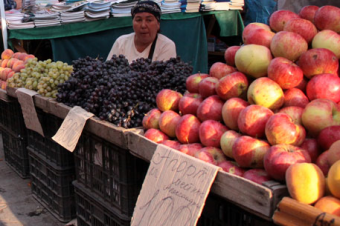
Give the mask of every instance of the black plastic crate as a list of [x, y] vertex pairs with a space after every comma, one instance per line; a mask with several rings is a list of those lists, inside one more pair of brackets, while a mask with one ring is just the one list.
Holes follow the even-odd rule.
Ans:
[[93, 193], [97, 195], [107, 202], [113, 207], [116, 208], [118, 213], [131, 216], [149, 165], [150, 164], [130, 154], [130, 152], [102, 139], [95, 135], [85, 131], [84, 130], [78, 144], [78, 146], [74, 153], [77, 181], [82, 184]]
[[18, 134], [22, 136], [26, 136], [26, 128], [20, 104], [19, 103], [16, 99], [12, 98], [8, 101], [0, 100], [0, 110], [1, 108], [0, 115], [0, 125], [4, 131], [5, 130], [6, 130], [14, 134]]
[[197, 226], [276, 226], [273, 222], [262, 218], [253, 214], [238, 206], [225, 199], [214, 194], [210, 193], [207, 199], [203, 210], [200, 218], [198, 221]]
[[50, 162], [45, 158], [37, 153], [32, 149], [28, 147], [30, 162], [31, 188], [34, 199], [35, 198], [50, 212], [61, 222], [68, 222], [76, 217], [76, 213], [75, 208], [74, 189], [72, 183], [75, 179], [75, 172], [74, 168], [68, 168], [64, 169], [60, 167], [55, 168], [51, 166]]
[[95, 195], [75, 180], [73, 183], [75, 191], [77, 216], [77, 225], [80, 226], [126, 226], [130, 225], [131, 218], [124, 215], [121, 215], [106, 202], [103, 201], [103, 199]]
[[6, 163], [22, 178], [26, 178], [30, 177], [29, 166], [29, 160], [27, 146], [27, 137], [20, 135], [14, 135], [8, 131], [3, 129], [1, 132], [2, 136], [4, 154]]

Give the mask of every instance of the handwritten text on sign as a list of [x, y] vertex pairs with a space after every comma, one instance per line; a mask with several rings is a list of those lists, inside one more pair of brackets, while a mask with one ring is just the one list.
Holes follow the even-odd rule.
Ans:
[[55, 141], [66, 149], [70, 151], [71, 152], [73, 152], [77, 144], [86, 122], [88, 118], [92, 117], [94, 115], [91, 113], [86, 111], [80, 107], [78, 106], [74, 106], [69, 112], [65, 118], [61, 126], [57, 132], [52, 138]]
[[207, 196], [219, 168], [213, 165], [191, 157], [175, 150], [159, 144], [151, 160], [150, 165], [135, 208], [131, 224], [133, 226], [167, 226], [165, 225], [187, 226], [196, 225], [198, 219], [202, 210]]

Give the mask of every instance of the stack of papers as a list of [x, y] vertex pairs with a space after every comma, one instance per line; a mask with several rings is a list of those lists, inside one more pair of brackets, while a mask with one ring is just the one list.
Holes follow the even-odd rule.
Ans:
[[124, 1], [112, 4], [111, 7], [111, 13], [113, 17], [122, 17], [131, 16], [131, 9], [137, 2], [137, 0], [127, 0], [129, 1]]
[[185, 12], [188, 13], [192, 13], [199, 12], [200, 8], [201, 1], [197, 0], [187, 0], [187, 2]]
[[45, 10], [41, 11], [39, 11], [35, 13], [33, 18], [35, 26], [37, 27], [56, 26], [61, 25], [60, 16], [61, 15], [57, 12], [53, 12]]
[[217, 10], [229, 10], [230, 8], [230, 3], [228, 2], [216, 2], [214, 7], [216, 11]]
[[231, 0], [230, 3], [230, 10], [243, 10], [244, 4], [244, 0]]
[[60, 15], [61, 23], [63, 24], [67, 23], [80, 22], [85, 21], [85, 16], [84, 11], [77, 11], [73, 12], [62, 12]]
[[201, 3], [200, 7], [200, 11], [214, 11], [216, 6], [215, 5], [216, 2], [213, 0], [203, 0]]
[[177, 1], [170, 2], [165, 0], [162, 3], [161, 1], [160, 7], [161, 5], [162, 14], [173, 13], [181, 12], [181, 2]]
[[[28, 15], [26, 15], [19, 10], [11, 9], [13, 10], [5, 11], [5, 16], [8, 30], [9, 29], [17, 29], [34, 28], [35, 25], [32, 19], [31, 21]], [[25, 19], [26, 18], [28, 19]], [[25, 21], [27, 22], [24, 22]]]
[[102, 19], [106, 19], [110, 17], [110, 7], [112, 3], [110, 2], [90, 2], [92, 3], [88, 3], [84, 9], [85, 13], [86, 20], [89, 21], [97, 20]]

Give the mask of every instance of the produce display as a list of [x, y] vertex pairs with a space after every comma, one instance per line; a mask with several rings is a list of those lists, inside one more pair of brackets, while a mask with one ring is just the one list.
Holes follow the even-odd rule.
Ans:
[[156, 61], [152, 62], [148, 59], [141, 58], [129, 64], [124, 55], [114, 56], [111, 60], [95, 59], [88, 57], [76, 60], [73, 63], [74, 72], [68, 81], [59, 85], [57, 99], [57, 101], [72, 107], [77, 105], [98, 116], [101, 120], [106, 120], [120, 127], [129, 128], [142, 126], [142, 120], [144, 116], [150, 109], [155, 108], [156, 104], [155, 98], [158, 92], [162, 89], [167, 88], [175, 90], [180, 93], [184, 93], [186, 79], [191, 74], [193, 69], [191, 65], [185, 63], [178, 58], [173, 58], [167, 61]]
[[[340, 86], [339, 69], [340, 47], [340, 8], [333, 6], [305, 6], [299, 14], [286, 10], [274, 11], [269, 20], [269, 24], [253, 23], [246, 26], [242, 35], [244, 45], [228, 47], [225, 52], [225, 62], [217, 62], [212, 65], [208, 74], [191, 74], [186, 81], [187, 92], [182, 96], [177, 91], [170, 88], [161, 90], [156, 97], [156, 106], [143, 117], [144, 136], [153, 141], [173, 148], [184, 153], [220, 167], [225, 171], [245, 178], [259, 184], [269, 180], [274, 180], [287, 185], [290, 196], [300, 202], [311, 205], [340, 216]], [[333, 206], [334, 211], [327, 207]]]

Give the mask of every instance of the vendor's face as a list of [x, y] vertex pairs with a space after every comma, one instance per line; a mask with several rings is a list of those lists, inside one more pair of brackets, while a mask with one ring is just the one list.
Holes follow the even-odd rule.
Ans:
[[144, 44], [148, 44], [152, 43], [155, 38], [157, 33], [160, 28], [160, 24], [153, 14], [145, 12], [141, 12], [143, 13], [137, 13], [134, 18], [133, 21], [133, 28], [137, 39], [139, 43], [140, 42]]

